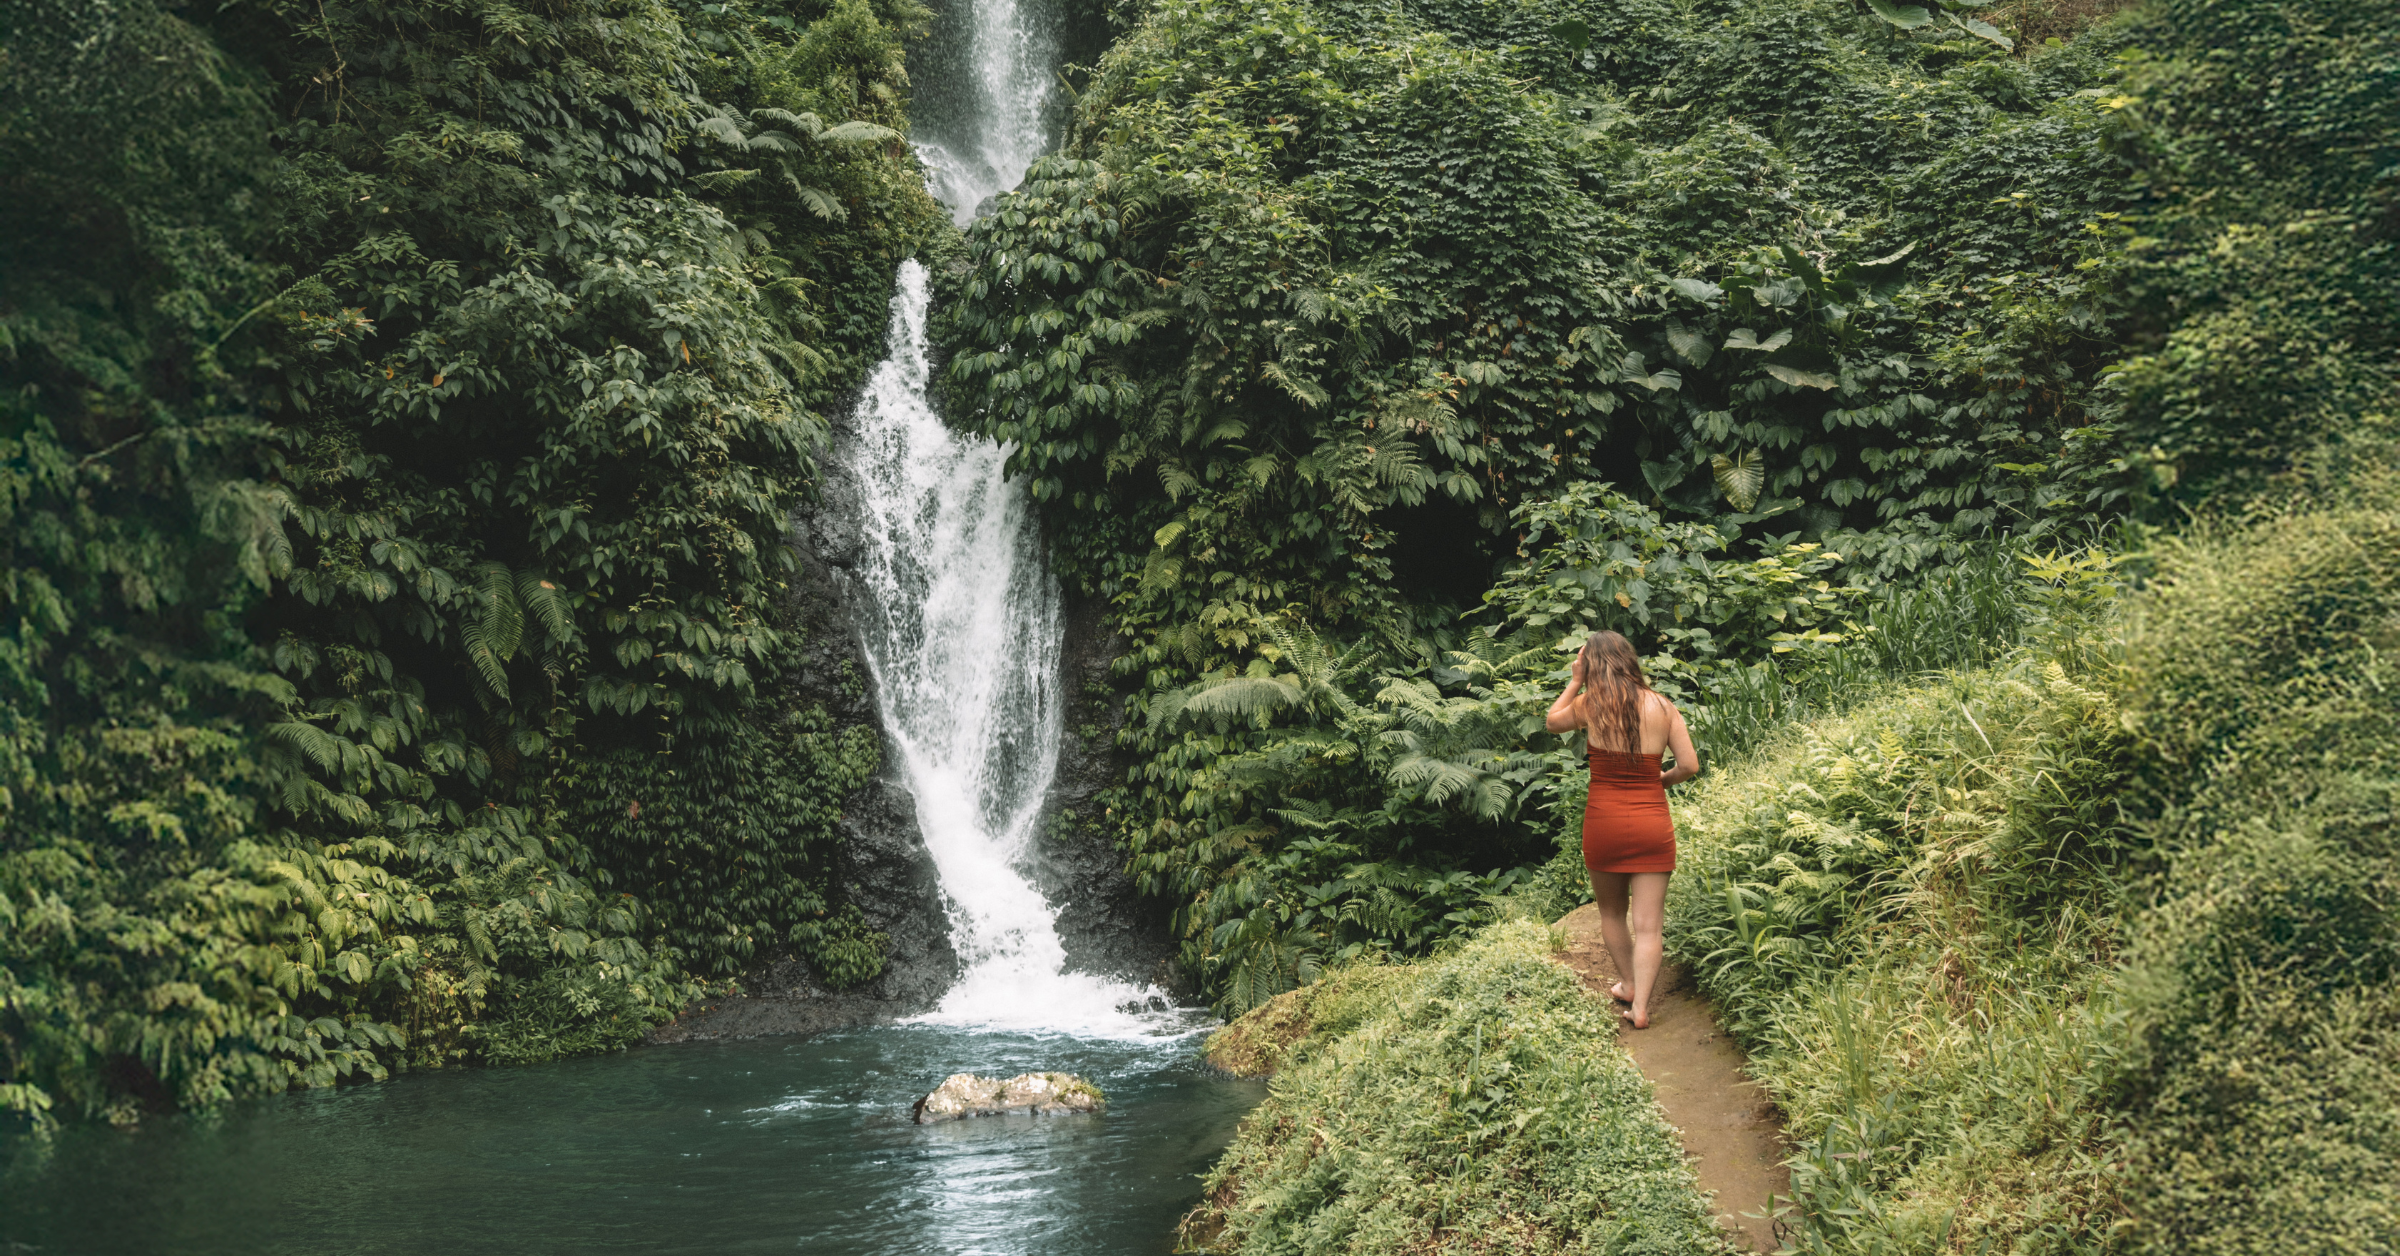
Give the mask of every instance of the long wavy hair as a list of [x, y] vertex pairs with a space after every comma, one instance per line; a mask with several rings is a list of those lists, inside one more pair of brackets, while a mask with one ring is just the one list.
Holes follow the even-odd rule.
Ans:
[[1627, 638], [1613, 630], [1591, 633], [1582, 648], [1585, 684], [1582, 701], [1589, 743], [1598, 749], [1638, 754], [1642, 714], [1646, 696], [1653, 692], [1640, 666], [1637, 652]]

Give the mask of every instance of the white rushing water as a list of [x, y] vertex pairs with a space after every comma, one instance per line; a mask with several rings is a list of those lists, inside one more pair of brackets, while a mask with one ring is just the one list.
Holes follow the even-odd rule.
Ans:
[[964, 9], [943, 16], [944, 35], [965, 47], [952, 47], [945, 67], [954, 81], [921, 83], [919, 97], [926, 106], [916, 121], [914, 144], [929, 177], [929, 188], [964, 225], [985, 197], [1015, 186], [1046, 145], [1043, 121], [1058, 56], [1056, 42], [1042, 21], [1019, 0], [959, 0]]
[[1062, 625], [1056, 584], [1046, 567], [1027, 494], [1004, 478], [1004, 448], [946, 428], [929, 401], [928, 276], [914, 259], [903, 263], [891, 308], [890, 355], [871, 376], [845, 455], [862, 488], [861, 635], [887, 729], [914, 799], [922, 835], [939, 872], [965, 974], [930, 1019], [982, 1026], [1092, 1033], [1144, 1032], [1151, 1019], [1132, 1011], [1155, 992], [1065, 970], [1067, 958], [1044, 897], [1018, 866], [1034, 836], [1063, 735], [1059, 653]]
[[[1051, 910], [1024, 867], [1055, 771], [1063, 728], [1060, 604], [1026, 492], [1004, 479], [1005, 451], [993, 442], [949, 429], [929, 399], [928, 275], [912, 260], [903, 263], [891, 305], [889, 357], [874, 371], [839, 455], [861, 486], [862, 557], [856, 567], [860, 633], [885, 725], [916, 806], [920, 830], [938, 871], [963, 974], [929, 1021], [1001, 1029], [1144, 1037], [1182, 1027], [1183, 1017], [1140, 1010], [1166, 1006], [1153, 989], [1071, 972]], [[922, 110], [915, 140], [933, 191], [965, 222], [987, 197], [1014, 186], [1044, 147], [1043, 110], [1058, 51], [1026, 0], [957, 0], [941, 17], [918, 87]]]

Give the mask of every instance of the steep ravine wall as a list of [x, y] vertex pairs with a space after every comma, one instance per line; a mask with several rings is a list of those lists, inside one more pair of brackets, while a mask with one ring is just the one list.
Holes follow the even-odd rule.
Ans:
[[1056, 914], [1056, 927], [1073, 969], [1154, 986], [1183, 1002], [1197, 994], [1181, 971], [1170, 929], [1171, 900], [1143, 895], [1124, 870], [1125, 856], [1105, 834], [1100, 793], [1122, 777], [1127, 765], [1115, 737], [1125, 720], [1125, 697], [1111, 681], [1111, 666], [1127, 644], [1111, 625], [1104, 600], [1069, 596], [1065, 601], [1060, 683], [1066, 698], [1064, 734], [1039, 836], [1027, 856], [1031, 874]]
[[[789, 708], [822, 705], [840, 724], [873, 726], [883, 747], [883, 766], [874, 778], [844, 801], [845, 890], [874, 928], [889, 938], [885, 971], [874, 980], [844, 991], [828, 987], [808, 962], [782, 953], [742, 975], [742, 995], [695, 1007], [651, 1036], [654, 1042], [803, 1034], [903, 1017], [930, 1010], [959, 975], [960, 961], [950, 939], [936, 870], [919, 832], [915, 808], [875, 701], [870, 674], [857, 640], [850, 600], [851, 583], [836, 570], [855, 561], [859, 545], [857, 485], [838, 449], [822, 458], [818, 500], [795, 515], [787, 538], [800, 567], [786, 596], [805, 640], [805, 666], [787, 678], [778, 702]], [[836, 445], [851, 437], [845, 422], [836, 424]]]

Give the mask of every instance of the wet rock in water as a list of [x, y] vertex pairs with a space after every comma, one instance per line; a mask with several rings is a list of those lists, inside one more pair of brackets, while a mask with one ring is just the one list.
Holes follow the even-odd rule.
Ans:
[[964, 1073], [952, 1075], [915, 1105], [913, 1116], [917, 1124], [1021, 1112], [1031, 1115], [1052, 1115], [1097, 1111], [1106, 1103], [1102, 1092], [1093, 1084], [1073, 1074], [1051, 1072], [1022, 1074], [1005, 1080]]

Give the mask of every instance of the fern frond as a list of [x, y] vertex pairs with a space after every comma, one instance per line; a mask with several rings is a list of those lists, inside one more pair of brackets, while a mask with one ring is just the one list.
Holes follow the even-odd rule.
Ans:
[[721, 113], [701, 119], [696, 125], [696, 129], [703, 134], [735, 148], [747, 148], [749, 143], [739, 124], [733, 117]]
[[898, 138], [899, 133], [893, 129], [869, 122], [853, 120], [824, 130], [815, 136], [818, 140], [840, 143], [872, 142]]
[[847, 210], [831, 194], [820, 188], [799, 183], [797, 179], [787, 174], [786, 179], [802, 205], [822, 219], [839, 222], [847, 221]]
[[1290, 373], [1280, 362], [1269, 361], [1261, 365], [1260, 374], [1262, 378], [1275, 384], [1308, 409], [1322, 409], [1330, 400], [1330, 394], [1314, 381]]
[[1222, 677], [1205, 680], [1191, 687], [1181, 710], [1184, 715], [1211, 715], [1229, 719], [1241, 719], [1305, 704], [1308, 695], [1297, 677], [1279, 676], [1270, 678], [1252, 677]]
[[576, 636], [568, 594], [543, 572], [529, 570], [516, 575], [516, 592], [521, 604], [532, 613], [535, 620], [552, 641], [562, 646], [572, 645]]
[[825, 129], [821, 118], [812, 112], [796, 113], [773, 107], [762, 107], [750, 111], [751, 119], [780, 124], [812, 138], [816, 137]]
[[480, 626], [485, 644], [502, 660], [513, 657], [522, 642], [524, 607], [518, 599], [515, 579], [503, 563], [486, 562], [476, 565], [474, 575], [480, 606]]

